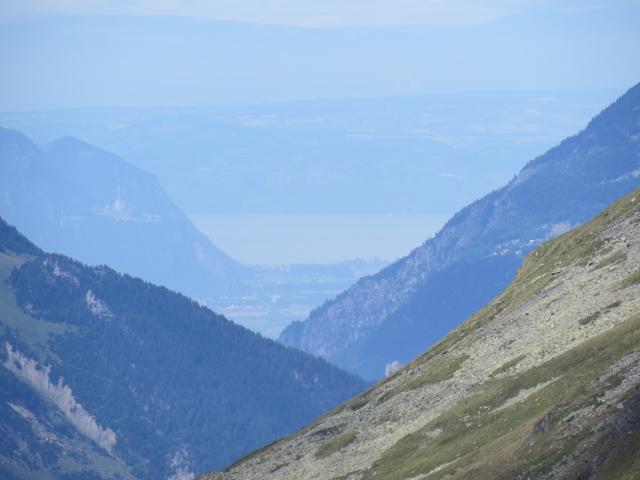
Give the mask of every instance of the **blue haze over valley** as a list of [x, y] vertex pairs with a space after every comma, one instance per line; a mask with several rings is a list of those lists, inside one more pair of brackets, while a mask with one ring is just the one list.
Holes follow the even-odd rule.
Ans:
[[[224, 1], [6, 0], [0, 7], [0, 344], [0, 477], [57, 479], [148, 478], [183, 480], [231, 466], [228, 479], [253, 478], [233, 470], [253, 461], [250, 452], [295, 432], [306, 435], [330, 411], [370, 411], [367, 402], [344, 403], [386, 377], [413, 372], [411, 362], [507, 289], [530, 251], [580, 226], [640, 185], [640, 3], [636, 1], [374, 1], [367, 7], [356, 1]], [[363, 439], [340, 423], [312, 433], [313, 442], [329, 440], [312, 454], [270, 465], [269, 475], [292, 468], [300, 458], [319, 463]], [[374, 467], [346, 473], [377, 479]], [[620, 306], [612, 303], [598, 311], [595, 319]], [[378, 406], [398, 392], [384, 392]]]

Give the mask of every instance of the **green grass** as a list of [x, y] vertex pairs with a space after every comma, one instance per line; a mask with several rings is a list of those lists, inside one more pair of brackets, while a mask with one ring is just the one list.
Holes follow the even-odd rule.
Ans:
[[343, 449], [353, 442], [356, 438], [356, 434], [353, 432], [346, 432], [323, 444], [316, 452], [314, 456], [318, 459], [322, 459], [326, 458]]
[[342, 432], [346, 426], [346, 423], [341, 423], [341, 424], [325, 428], [320, 429], [316, 431], [311, 435], [315, 436], [320, 437], [334, 436]]
[[423, 366], [421, 371], [414, 376], [395, 386], [378, 399], [378, 403], [381, 403], [400, 393], [417, 389], [432, 384], [438, 383], [446, 380], [452, 378], [455, 373], [469, 357], [465, 354], [451, 358], [438, 358]]
[[[473, 394], [418, 431], [401, 439], [376, 462], [364, 478], [370, 479], [399, 480], [430, 472], [441, 465], [454, 462], [451, 466], [429, 475], [429, 480], [440, 478], [472, 478], [476, 480], [488, 479], [515, 478], [520, 474], [537, 479], [567, 453], [574, 451], [579, 443], [590, 436], [593, 425], [585, 425], [576, 436], [565, 438], [559, 421], [578, 409], [597, 403], [600, 392], [591, 392], [587, 386], [598, 379], [612, 363], [640, 347], [640, 315], [636, 315], [608, 331], [541, 365], [520, 374], [487, 381]], [[528, 451], [522, 451], [523, 442], [531, 433], [534, 424], [553, 408], [556, 413], [548, 428]], [[552, 383], [531, 395], [522, 402], [500, 410], [495, 409], [522, 391], [555, 379]], [[443, 432], [434, 439], [428, 433], [440, 428]], [[601, 387], [605, 390], [611, 386], [607, 383]]]
[[622, 301], [616, 301], [612, 303], [603, 308], [602, 311], [604, 313], [608, 312], [608, 311], [618, 307], [621, 305], [622, 305]]
[[620, 251], [616, 251], [616, 252], [606, 257], [596, 264], [593, 268], [595, 270], [600, 269], [605, 267], [623, 262], [628, 258], [626, 252]]
[[[640, 455], [637, 454], [640, 452], [640, 431], [634, 431], [627, 435], [622, 444], [616, 446], [617, 448], [613, 455], [609, 454], [606, 459], [600, 467], [598, 472], [592, 478], [595, 480], [609, 480], [613, 479], [628, 480], [640, 480]], [[611, 446], [602, 438], [596, 447], [596, 451], [603, 456], [610, 452]]]
[[63, 334], [75, 328], [66, 324], [50, 322], [36, 319], [24, 313], [18, 305], [13, 291], [9, 283], [10, 274], [12, 270], [31, 258], [23, 256], [17, 257], [6, 254], [0, 254], [0, 335], [10, 332], [29, 345], [33, 352], [37, 352], [40, 356], [39, 360], [42, 360], [48, 356], [58, 358], [48, 347], [48, 342], [52, 336]]
[[456, 371], [460, 369], [462, 365], [469, 357], [465, 354], [458, 357], [446, 359], [437, 359], [426, 366], [426, 372], [422, 373], [406, 382], [402, 383], [399, 387], [400, 391], [405, 391], [417, 389], [430, 384], [434, 384], [452, 378]]
[[631, 286], [640, 284], [640, 269], [637, 269], [622, 280], [616, 284], [615, 288], [619, 290], [626, 288]]
[[578, 323], [583, 326], [585, 326], [591, 323], [596, 320], [602, 315], [602, 311], [596, 311], [589, 315], [581, 319], [580, 319]]
[[513, 359], [506, 362], [491, 373], [490, 378], [508, 371], [520, 363], [527, 356], [523, 354], [518, 356]]
[[585, 326], [591, 323], [596, 320], [601, 316], [611, 310], [621, 305], [623, 303], [620, 301], [616, 301], [599, 310], [579, 320], [579, 324]]
[[368, 404], [370, 399], [368, 398], [362, 397], [358, 397], [347, 403], [350, 410], [355, 411], [356, 411], [362, 408]]

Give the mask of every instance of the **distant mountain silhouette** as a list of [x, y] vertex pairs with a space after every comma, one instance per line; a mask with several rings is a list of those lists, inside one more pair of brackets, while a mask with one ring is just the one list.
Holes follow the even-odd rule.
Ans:
[[72, 256], [88, 264], [106, 264], [118, 270], [198, 298], [242, 290], [243, 267], [216, 247], [190, 223], [188, 219], [171, 201], [154, 176], [130, 165], [119, 157], [68, 136], [40, 148], [15, 130], [0, 129], [0, 214], [45, 249]]

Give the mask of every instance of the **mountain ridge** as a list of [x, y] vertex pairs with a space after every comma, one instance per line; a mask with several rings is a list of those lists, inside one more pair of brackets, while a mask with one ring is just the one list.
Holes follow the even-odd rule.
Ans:
[[[540, 243], [585, 221], [616, 199], [640, 185], [640, 110], [640, 84], [633, 87], [591, 121], [586, 128], [528, 163], [509, 184], [488, 194], [455, 214], [436, 235], [412, 251], [409, 255], [372, 276], [364, 278], [335, 299], [314, 310], [304, 322], [294, 323], [281, 334], [280, 341], [328, 359], [367, 378], [380, 378], [389, 364], [395, 361], [406, 362], [453, 327], [507, 285], [525, 254]], [[482, 279], [478, 273], [492, 257], [502, 256], [501, 264], [491, 272], [494, 288], [460, 308], [460, 314], [449, 315], [444, 311], [438, 319], [425, 318], [430, 304], [415, 294], [428, 286], [430, 275], [466, 264], [467, 274]], [[408, 341], [415, 342], [422, 336], [424, 343], [395, 346], [384, 340], [390, 329], [397, 330], [409, 329]], [[461, 297], [473, 297], [473, 284], [463, 292], [453, 284], [450, 288]], [[439, 323], [433, 327], [437, 334], [429, 333], [430, 321]], [[397, 315], [402, 306], [407, 308], [402, 316]]]
[[547, 480], [565, 478], [634, 479], [639, 465], [640, 422], [640, 189], [636, 189], [584, 225], [544, 243], [527, 256], [510, 286], [430, 349], [356, 398], [344, 404], [293, 435], [242, 459], [223, 472], [204, 475], [205, 480], [276, 479], [347, 479], [388, 480], [461, 478], [492, 479], [534, 478]]
[[39, 147], [18, 131], [0, 128], [0, 147], [2, 154], [0, 185], [0, 213], [47, 250], [74, 256], [89, 264], [109, 264], [117, 269], [198, 298], [243, 290], [244, 267], [213, 245], [210, 240], [196, 229], [182, 212], [174, 205], [153, 175], [129, 164], [118, 156], [75, 138], [67, 136]]
[[365, 388], [366, 382], [321, 360], [267, 339], [232, 322], [182, 295], [103, 266], [90, 267], [60, 254], [46, 254], [0, 218], [0, 385], [0, 430], [3, 434], [0, 449], [0, 473], [10, 479], [38, 475], [42, 478], [187, 478], [191, 473], [222, 467], [250, 450], [290, 432]]

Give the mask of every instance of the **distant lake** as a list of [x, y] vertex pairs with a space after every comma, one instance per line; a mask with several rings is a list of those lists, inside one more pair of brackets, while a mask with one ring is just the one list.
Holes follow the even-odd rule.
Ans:
[[437, 232], [448, 218], [450, 214], [329, 214], [315, 215], [281, 214], [193, 214], [189, 217], [199, 229], [212, 240], [214, 244], [243, 264], [274, 265], [297, 263], [330, 263], [359, 258], [395, 259], [407, 254]]

